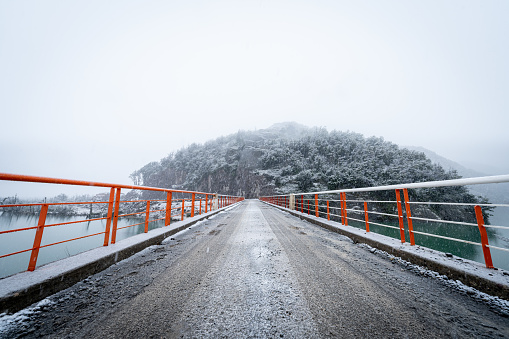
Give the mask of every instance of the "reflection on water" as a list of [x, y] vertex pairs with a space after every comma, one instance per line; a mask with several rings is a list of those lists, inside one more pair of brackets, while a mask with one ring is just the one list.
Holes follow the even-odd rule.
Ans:
[[[83, 252], [103, 245], [106, 226], [106, 220], [99, 220], [59, 226], [48, 226], [54, 224], [82, 220], [85, 216], [62, 216], [48, 215], [46, 219], [46, 226], [43, 234], [41, 246], [66, 240], [102, 232], [101, 234], [56, 245], [51, 246], [40, 249], [37, 264], [38, 266]], [[35, 229], [20, 231], [0, 235], [0, 255], [11, 253], [32, 248], [35, 235]], [[0, 213], [0, 231], [10, 230], [37, 226], [39, 216], [35, 214], [4, 213]], [[0, 278], [22, 271], [27, 269], [31, 252], [29, 251], [0, 259]], [[144, 224], [118, 230], [117, 235], [117, 242], [128, 237], [144, 232]], [[135, 218], [119, 218], [118, 223], [118, 228], [142, 222], [145, 219]], [[161, 220], [149, 223], [149, 230], [164, 226], [164, 221]]]

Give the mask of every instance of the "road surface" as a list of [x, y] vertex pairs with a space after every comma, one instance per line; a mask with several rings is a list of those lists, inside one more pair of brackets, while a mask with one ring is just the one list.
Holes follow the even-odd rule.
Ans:
[[108, 338], [330, 338], [486, 338], [509, 337], [509, 319], [504, 311], [450, 287], [438, 280], [418, 274], [415, 270], [340, 235], [330, 232], [254, 200], [248, 200], [241, 205], [198, 224], [159, 245], [150, 248], [49, 298], [44, 306], [38, 308], [2, 335], [7, 337]]

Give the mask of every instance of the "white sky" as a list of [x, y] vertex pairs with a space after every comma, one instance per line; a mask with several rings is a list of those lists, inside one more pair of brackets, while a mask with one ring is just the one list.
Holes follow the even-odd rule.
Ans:
[[[0, 4], [0, 172], [122, 183], [130, 183], [129, 174], [151, 161], [158, 161], [169, 153], [193, 142], [201, 142], [238, 131], [265, 128], [277, 122], [294, 121], [304, 124], [379, 136], [401, 145], [423, 146], [441, 155], [488, 174], [509, 174], [509, 134], [506, 130], [509, 122], [509, 0], [390, 1], [125, 1], [25, 1], [3, 0]], [[0, 185], [0, 197], [24, 191], [18, 186], [4, 184]]]

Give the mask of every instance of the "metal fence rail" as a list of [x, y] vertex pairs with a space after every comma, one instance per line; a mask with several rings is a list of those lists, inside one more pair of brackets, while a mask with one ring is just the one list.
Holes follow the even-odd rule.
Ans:
[[[184, 220], [185, 216], [191, 217], [227, 206], [245, 199], [242, 197], [201, 192], [128, 185], [124, 185], [64, 179], [39, 177], [0, 173], [0, 181], [12, 181], [98, 187], [109, 188], [109, 199], [104, 201], [68, 202], [24, 204], [6, 204], [0, 205], [0, 211], [6, 212], [15, 211], [22, 207], [29, 207], [31, 211], [35, 211], [39, 216], [37, 225], [5, 230], [0, 230], [0, 237], [14, 233], [35, 230], [35, 234], [32, 246], [24, 249], [8, 253], [0, 253], [0, 259], [27, 252], [31, 252], [28, 268], [32, 272], [36, 267], [40, 249], [81, 239], [102, 235], [103, 240], [97, 242], [97, 247], [115, 244], [118, 230], [144, 225], [144, 233], [148, 232], [150, 223], [164, 220], [164, 226], [169, 226], [172, 220]], [[106, 225], [103, 231], [43, 244], [43, 236], [45, 228], [64, 227], [69, 225], [83, 223], [92, 221], [105, 221]], [[98, 217], [93, 217], [92, 214], [81, 220], [50, 224], [45, 223], [48, 215], [52, 209], [71, 205], [85, 205], [89, 206], [98, 205], [104, 208], [105, 213]], [[166, 199], [134, 200], [122, 200], [121, 189], [132, 189], [143, 191], [161, 192], [166, 194]], [[144, 221], [119, 227], [117, 222], [122, 218], [144, 218]], [[175, 198], [176, 193], [183, 197]], [[128, 213], [123, 213], [126, 209]]]
[[[366, 231], [370, 233], [370, 224], [398, 230], [401, 242], [405, 243], [405, 232], [409, 235], [410, 246], [415, 246], [415, 235], [437, 238], [473, 245], [481, 246], [486, 267], [494, 268], [490, 250], [491, 248], [509, 253], [509, 248], [490, 245], [486, 228], [509, 230], [509, 226], [486, 225], [483, 216], [483, 208], [496, 207], [509, 208], [509, 204], [497, 203], [492, 204], [482, 203], [465, 203], [454, 201], [447, 202], [419, 201], [409, 201], [409, 190], [422, 188], [431, 189], [458, 186], [505, 183], [509, 182], [509, 175], [495, 176], [404, 184], [350, 189], [300, 193], [259, 197], [262, 201], [317, 217], [336, 220], [342, 224], [348, 226], [349, 221], [362, 222]], [[472, 208], [475, 213], [476, 223], [457, 220], [446, 220], [434, 218], [412, 216], [411, 206], [415, 208], [419, 205], [425, 205], [460, 206], [466, 208]], [[419, 221], [460, 226], [477, 227], [479, 231], [479, 242], [428, 232], [414, 230], [413, 221]], [[394, 191], [395, 200], [374, 200], [361, 196], [377, 191]], [[373, 217], [380, 217], [397, 221], [397, 226], [371, 221]], [[373, 206], [379, 204], [392, 205], [393, 213], [377, 211]], [[346, 199], [347, 193], [355, 198]], [[351, 216], [362, 216], [359, 219]]]

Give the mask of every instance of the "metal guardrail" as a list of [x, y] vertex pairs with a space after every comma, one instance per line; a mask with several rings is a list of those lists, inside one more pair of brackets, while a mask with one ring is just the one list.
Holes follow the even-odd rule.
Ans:
[[[11, 233], [35, 230], [35, 235], [32, 247], [17, 251], [0, 255], [0, 259], [27, 252], [32, 252], [28, 265], [28, 272], [36, 269], [39, 249], [90, 237], [104, 235], [102, 245], [115, 244], [118, 230], [140, 225], [144, 225], [144, 232], [148, 233], [149, 223], [164, 220], [164, 226], [169, 226], [172, 220], [176, 218], [182, 221], [187, 213], [190, 217], [230, 205], [245, 199], [241, 197], [213, 193], [157, 188], [153, 187], [138, 186], [53, 178], [0, 173], [0, 181], [13, 181], [83, 186], [103, 187], [110, 189], [108, 201], [98, 201], [51, 203], [19, 204], [8, 204], [0, 205], [1, 211], [7, 211], [22, 207], [29, 207], [33, 210], [39, 208], [39, 217], [37, 225], [0, 231], [0, 237], [6, 234]], [[54, 207], [70, 205], [103, 205], [107, 206], [106, 216], [94, 218], [90, 217], [82, 220], [51, 224], [46, 224], [46, 220], [49, 210]], [[105, 220], [106, 224], [104, 231], [42, 245], [43, 232], [47, 228], [94, 221]], [[136, 200], [121, 200], [121, 189], [133, 189], [143, 191], [152, 191], [166, 193], [166, 199]], [[144, 217], [144, 221], [121, 227], [117, 227], [119, 218], [125, 217]], [[121, 204], [125, 206], [133, 203], [146, 205], [144, 209], [130, 213], [120, 214]], [[151, 214], [164, 214], [162, 218], [150, 219]], [[174, 199], [175, 192], [181, 194], [182, 198]], [[156, 205], [156, 209], [150, 208]]]
[[[485, 204], [453, 202], [410, 201], [408, 190], [424, 188], [429, 189], [444, 187], [504, 183], [509, 182], [509, 175], [494, 176], [425, 182], [338, 190], [299, 193], [261, 197], [260, 200], [280, 206], [330, 220], [335, 217], [343, 225], [348, 226], [349, 220], [364, 224], [366, 232], [370, 232], [370, 225], [375, 225], [386, 228], [398, 230], [401, 242], [405, 244], [405, 232], [408, 232], [411, 247], [415, 245], [415, 234], [475, 245], [482, 247], [485, 265], [489, 268], [494, 268], [490, 248], [502, 251], [509, 252], [508, 248], [490, 245], [486, 228], [501, 229], [509, 230], [508, 226], [485, 225], [482, 208], [499, 207], [509, 207], [509, 204]], [[475, 212], [476, 223], [412, 216], [411, 206], [430, 205], [461, 206], [468, 208], [473, 208]], [[480, 242], [471, 241], [432, 233], [414, 230], [413, 221], [418, 221], [478, 227], [480, 237]], [[363, 193], [377, 192], [378, 191], [394, 191], [396, 200], [346, 199], [346, 193], [352, 195]], [[397, 214], [380, 212], [368, 206], [375, 204], [396, 204]], [[370, 216], [398, 219], [398, 226], [389, 225], [371, 220]], [[360, 219], [351, 216], [362, 215]], [[405, 229], [404, 215], [406, 215], [406, 227]], [[333, 198], [339, 195], [339, 200]], [[400, 194], [403, 193], [403, 200]]]

